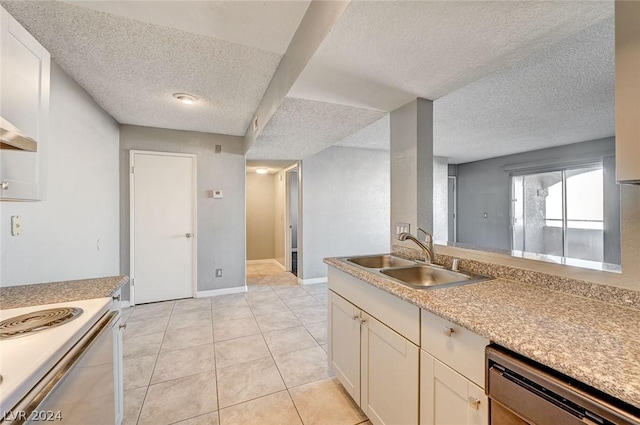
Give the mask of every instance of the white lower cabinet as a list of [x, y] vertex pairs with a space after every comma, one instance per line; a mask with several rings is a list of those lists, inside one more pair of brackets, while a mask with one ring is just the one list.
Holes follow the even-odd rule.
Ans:
[[331, 291], [329, 320], [330, 324], [329, 352], [330, 364], [336, 376], [374, 425], [418, 425], [419, 404], [418, 390], [419, 382], [419, 348], [411, 342], [384, 324]]
[[356, 402], [360, 406], [360, 351], [361, 347], [360, 340], [360, 310], [341, 297], [332, 292], [330, 294], [329, 315], [329, 360], [331, 368], [346, 390]]
[[361, 331], [362, 354], [361, 379], [362, 384], [361, 407], [372, 423], [378, 425], [401, 425], [418, 424], [419, 408], [418, 404], [419, 380], [419, 348], [374, 318], [364, 313], [362, 314], [363, 325]]
[[421, 358], [420, 385], [421, 390], [420, 397], [420, 425], [488, 425], [488, 401], [483, 389], [479, 387], [423, 350], [419, 353]]

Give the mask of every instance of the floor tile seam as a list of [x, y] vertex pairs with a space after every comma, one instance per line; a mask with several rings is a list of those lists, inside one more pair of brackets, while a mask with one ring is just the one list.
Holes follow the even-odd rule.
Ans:
[[266, 345], [270, 355], [278, 373], [285, 388], [286, 389], [288, 390], [288, 386], [279, 367], [274, 355], [269, 346], [266, 342], [266, 337], [265, 339], [264, 333], [262, 333], [262, 337], [265, 342], [265, 346]]
[[[215, 334], [214, 337], [213, 348], [214, 354], [214, 364], [215, 368], [214, 375], [215, 379], [216, 397], [216, 405], [218, 412], [220, 408], [220, 395], [219, 391], [218, 374], [219, 369], [218, 364], [217, 353], [215, 345]], [[218, 417], [218, 425], [220, 422], [220, 417]], [[212, 325], [212, 330], [213, 328], [213, 323]]]
[[[188, 373], [185, 375], [178, 377], [171, 378], [162, 380], [163, 381], [154, 382], [150, 382], [149, 386], [151, 386], [176, 380], [181, 379], [188, 377], [192, 377], [201, 374], [206, 373], [215, 372], [216, 370], [215, 366], [211, 369], [200, 371], [193, 373]], [[153, 380], [153, 375], [152, 373], [151, 381]]]
[[[166, 425], [173, 425], [178, 424], [184, 421], [207, 415], [211, 413], [218, 412], [219, 410], [220, 409], [215, 409], [215, 410], [207, 412], [193, 416], [186, 418], [181, 419], [175, 422], [172, 422]], [[218, 416], [218, 424], [220, 424], [220, 421]]]
[[[310, 331], [306, 326], [307, 325], [303, 325], [307, 331], [319, 346], [322, 348], [321, 346], [323, 345], [318, 340]], [[317, 323], [321, 323], [319, 322], [314, 322]], [[325, 343], [326, 345], [326, 342]]]
[[299, 323], [299, 324], [288, 326], [282, 328], [270, 330], [265, 331], [260, 328], [260, 324], [258, 324], [258, 325], [262, 334], [267, 333], [283, 330], [289, 329], [301, 326], [303, 324]]
[[301, 424], [305, 425], [305, 423], [303, 419], [292, 395], [289, 388], [286, 389], [286, 390], [292, 403], [297, 414], [299, 418]]
[[238, 402], [221, 408], [219, 406], [218, 412], [230, 408], [246, 403], [253, 401], [258, 400], [265, 397], [271, 396], [278, 393], [287, 391], [286, 384], [283, 389], [276, 390], [262, 395]]
[[[141, 414], [144, 406], [144, 401], [145, 403], [148, 392], [149, 386], [146, 386], [145, 389], [145, 394], [144, 396], [141, 404], [135, 421], [135, 425], [137, 425], [140, 419]], [[124, 413], [123, 411], [123, 415], [124, 417]]]
[[260, 334], [262, 334], [258, 326], [258, 332], [249, 334], [242, 335], [227, 339], [216, 341], [214, 338], [214, 344], [217, 343], [221, 343], [235, 340], [246, 337], [250, 336], [254, 336]]
[[167, 353], [171, 353], [171, 352], [183, 350], [192, 348], [199, 347], [210, 344], [213, 346], [212, 349], [216, 349], [215, 348], [213, 345], [216, 343], [214, 342], [208, 342], [210, 343], [195, 344], [197, 345], [183, 347], [181, 348], [174, 349], [162, 351], [161, 349], [158, 354]]

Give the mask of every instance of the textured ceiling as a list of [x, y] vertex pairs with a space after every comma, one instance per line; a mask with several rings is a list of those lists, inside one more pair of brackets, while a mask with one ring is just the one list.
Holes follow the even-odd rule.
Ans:
[[335, 146], [349, 147], [354, 148], [362, 148], [384, 150], [390, 151], [390, 115], [386, 113], [384, 117], [361, 129], [339, 141]]
[[449, 157], [452, 164], [614, 136], [615, 132], [615, 110], [614, 21], [611, 17], [526, 58], [521, 61], [466, 86], [434, 102], [434, 154]]
[[[75, 80], [110, 114], [121, 123], [235, 135], [243, 135], [281, 58], [278, 54], [202, 35], [138, 21], [59, 2], [18, 1], [1, 3], [19, 21], [51, 52], [53, 59]], [[191, 106], [181, 105], [170, 96], [176, 92], [193, 93], [202, 100]]]
[[117, 0], [103, 1], [98, 0], [84, 1], [67, 0], [66, 3], [141, 21], [203, 35], [281, 54], [285, 52], [310, 2], [309, 0], [279, 1], [144, 1]]
[[613, 1], [505, 1], [501, 2], [475, 1], [378, 2], [356, 1], [351, 3], [291, 90], [289, 96], [327, 102], [332, 102], [359, 107], [390, 111], [417, 97], [437, 99], [478, 79], [528, 56], [533, 52], [560, 40], [613, 14]]
[[301, 159], [311, 156], [384, 116], [383, 112], [294, 98], [287, 97], [280, 106], [259, 137], [247, 153], [247, 159]]
[[[434, 106], [434, 154], [450, 158], [449, 163], [460, 163], [608, 137], [615, 135], [614, 58], [614, 23], [611, 17], [578, 32], [518, 62], [493, 73], [435, 101]], [[335, 145], [389, 150], [389, 118], [387, 116], [339, 141]]]

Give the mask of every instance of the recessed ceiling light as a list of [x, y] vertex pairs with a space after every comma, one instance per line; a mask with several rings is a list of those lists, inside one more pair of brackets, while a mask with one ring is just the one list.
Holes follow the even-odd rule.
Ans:
[[193, 104], [197, 99], [195, 96], [189, 94], [183, 93], [176, 93], [172, 95], [174, 96], [173, 97], [179, 101], [184, 104], [189, 105]]
[[268, 169], [266, 168], [257, 168], [256, 171], [257, 174], [266, 174], [268, 173]]

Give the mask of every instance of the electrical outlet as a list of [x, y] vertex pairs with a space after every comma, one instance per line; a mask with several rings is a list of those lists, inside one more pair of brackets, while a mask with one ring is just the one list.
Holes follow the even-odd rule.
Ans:
[[20, 216], [12, 216], [11, 219], [11, 235], [13, 236], [17, 236], [21, 235], [22, 229]]
[[215, 269], [215, 277], [218, 278], [222, 277], [222, 270], [221, 268], [219, 269]]
[[395, 230], [396, 228], [395, 234], [396, 238], [402, 233], [410, 233], [410, 223], [400, 222], [396, 222], [395, 225]]

